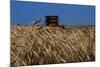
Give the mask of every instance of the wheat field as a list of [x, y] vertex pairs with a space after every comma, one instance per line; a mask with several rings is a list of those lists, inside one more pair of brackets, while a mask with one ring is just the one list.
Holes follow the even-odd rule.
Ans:
[[14, 66], [23, 65], [32, 65], [49, 64], [64, 63], [81, 62], [94, 61], [95, 59], [95, 29], [94, 27], [90, 27], [74, 28], [67, 28], [63, 29], [59, 27], [47, 27], [31, 26], [13, 26], [15, 27], [11, 27], [11, 65], [16, 65]]

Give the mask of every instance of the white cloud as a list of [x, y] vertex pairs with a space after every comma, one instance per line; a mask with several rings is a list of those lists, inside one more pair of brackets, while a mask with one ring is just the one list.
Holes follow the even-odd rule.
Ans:
[[26, 1], [35, 2], [33, 1], [38, 2], [45, 2], [54, 3], [58, 3], [71, 4], [75, 4], [88, 5], [95, 5], [97, 3], [95, 1], [97, 0], [15, 0], [18, 1]]

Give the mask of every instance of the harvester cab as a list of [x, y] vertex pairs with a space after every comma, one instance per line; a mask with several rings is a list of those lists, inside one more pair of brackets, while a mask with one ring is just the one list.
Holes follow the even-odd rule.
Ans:
[[45, 16], [46, 20], [45, 22], [46, 26], [56, 27], [60, 27], [64, 29], [65, 28], [64, 25], [59, 25], [59, 17], [57, 16]]
[[54, 27], [59, 25], [58, 22], [58, 16], [45, 16], [46, 20], [45, 21], [46, 26], [50, 26]]

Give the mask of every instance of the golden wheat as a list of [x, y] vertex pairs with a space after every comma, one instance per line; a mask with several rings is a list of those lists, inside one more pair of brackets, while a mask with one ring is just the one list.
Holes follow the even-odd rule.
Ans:
[[24, 65], [41, 64], [50, 64], [72, 62], [77, 62], [94, 61], [95, 59], [95, 31], [94, 27], [80, 28], [68, 28], [64, 29], [57, 27], [44, 27], [28, 26], [16, 26], [11, 28], [11, 65]]

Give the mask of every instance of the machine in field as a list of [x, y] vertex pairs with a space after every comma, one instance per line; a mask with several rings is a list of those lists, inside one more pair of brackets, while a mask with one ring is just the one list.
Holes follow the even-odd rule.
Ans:
[[[46, 26], [55, 27], [60, 27], [64, 28], [64, 26], [63, 25], [59, 25], [59, 17], [57, 16], [45, 16], [45, 24]], [[34, 25], [40, 22], [42, 20], [38, 18], [36, 18], [34, 22]]]

